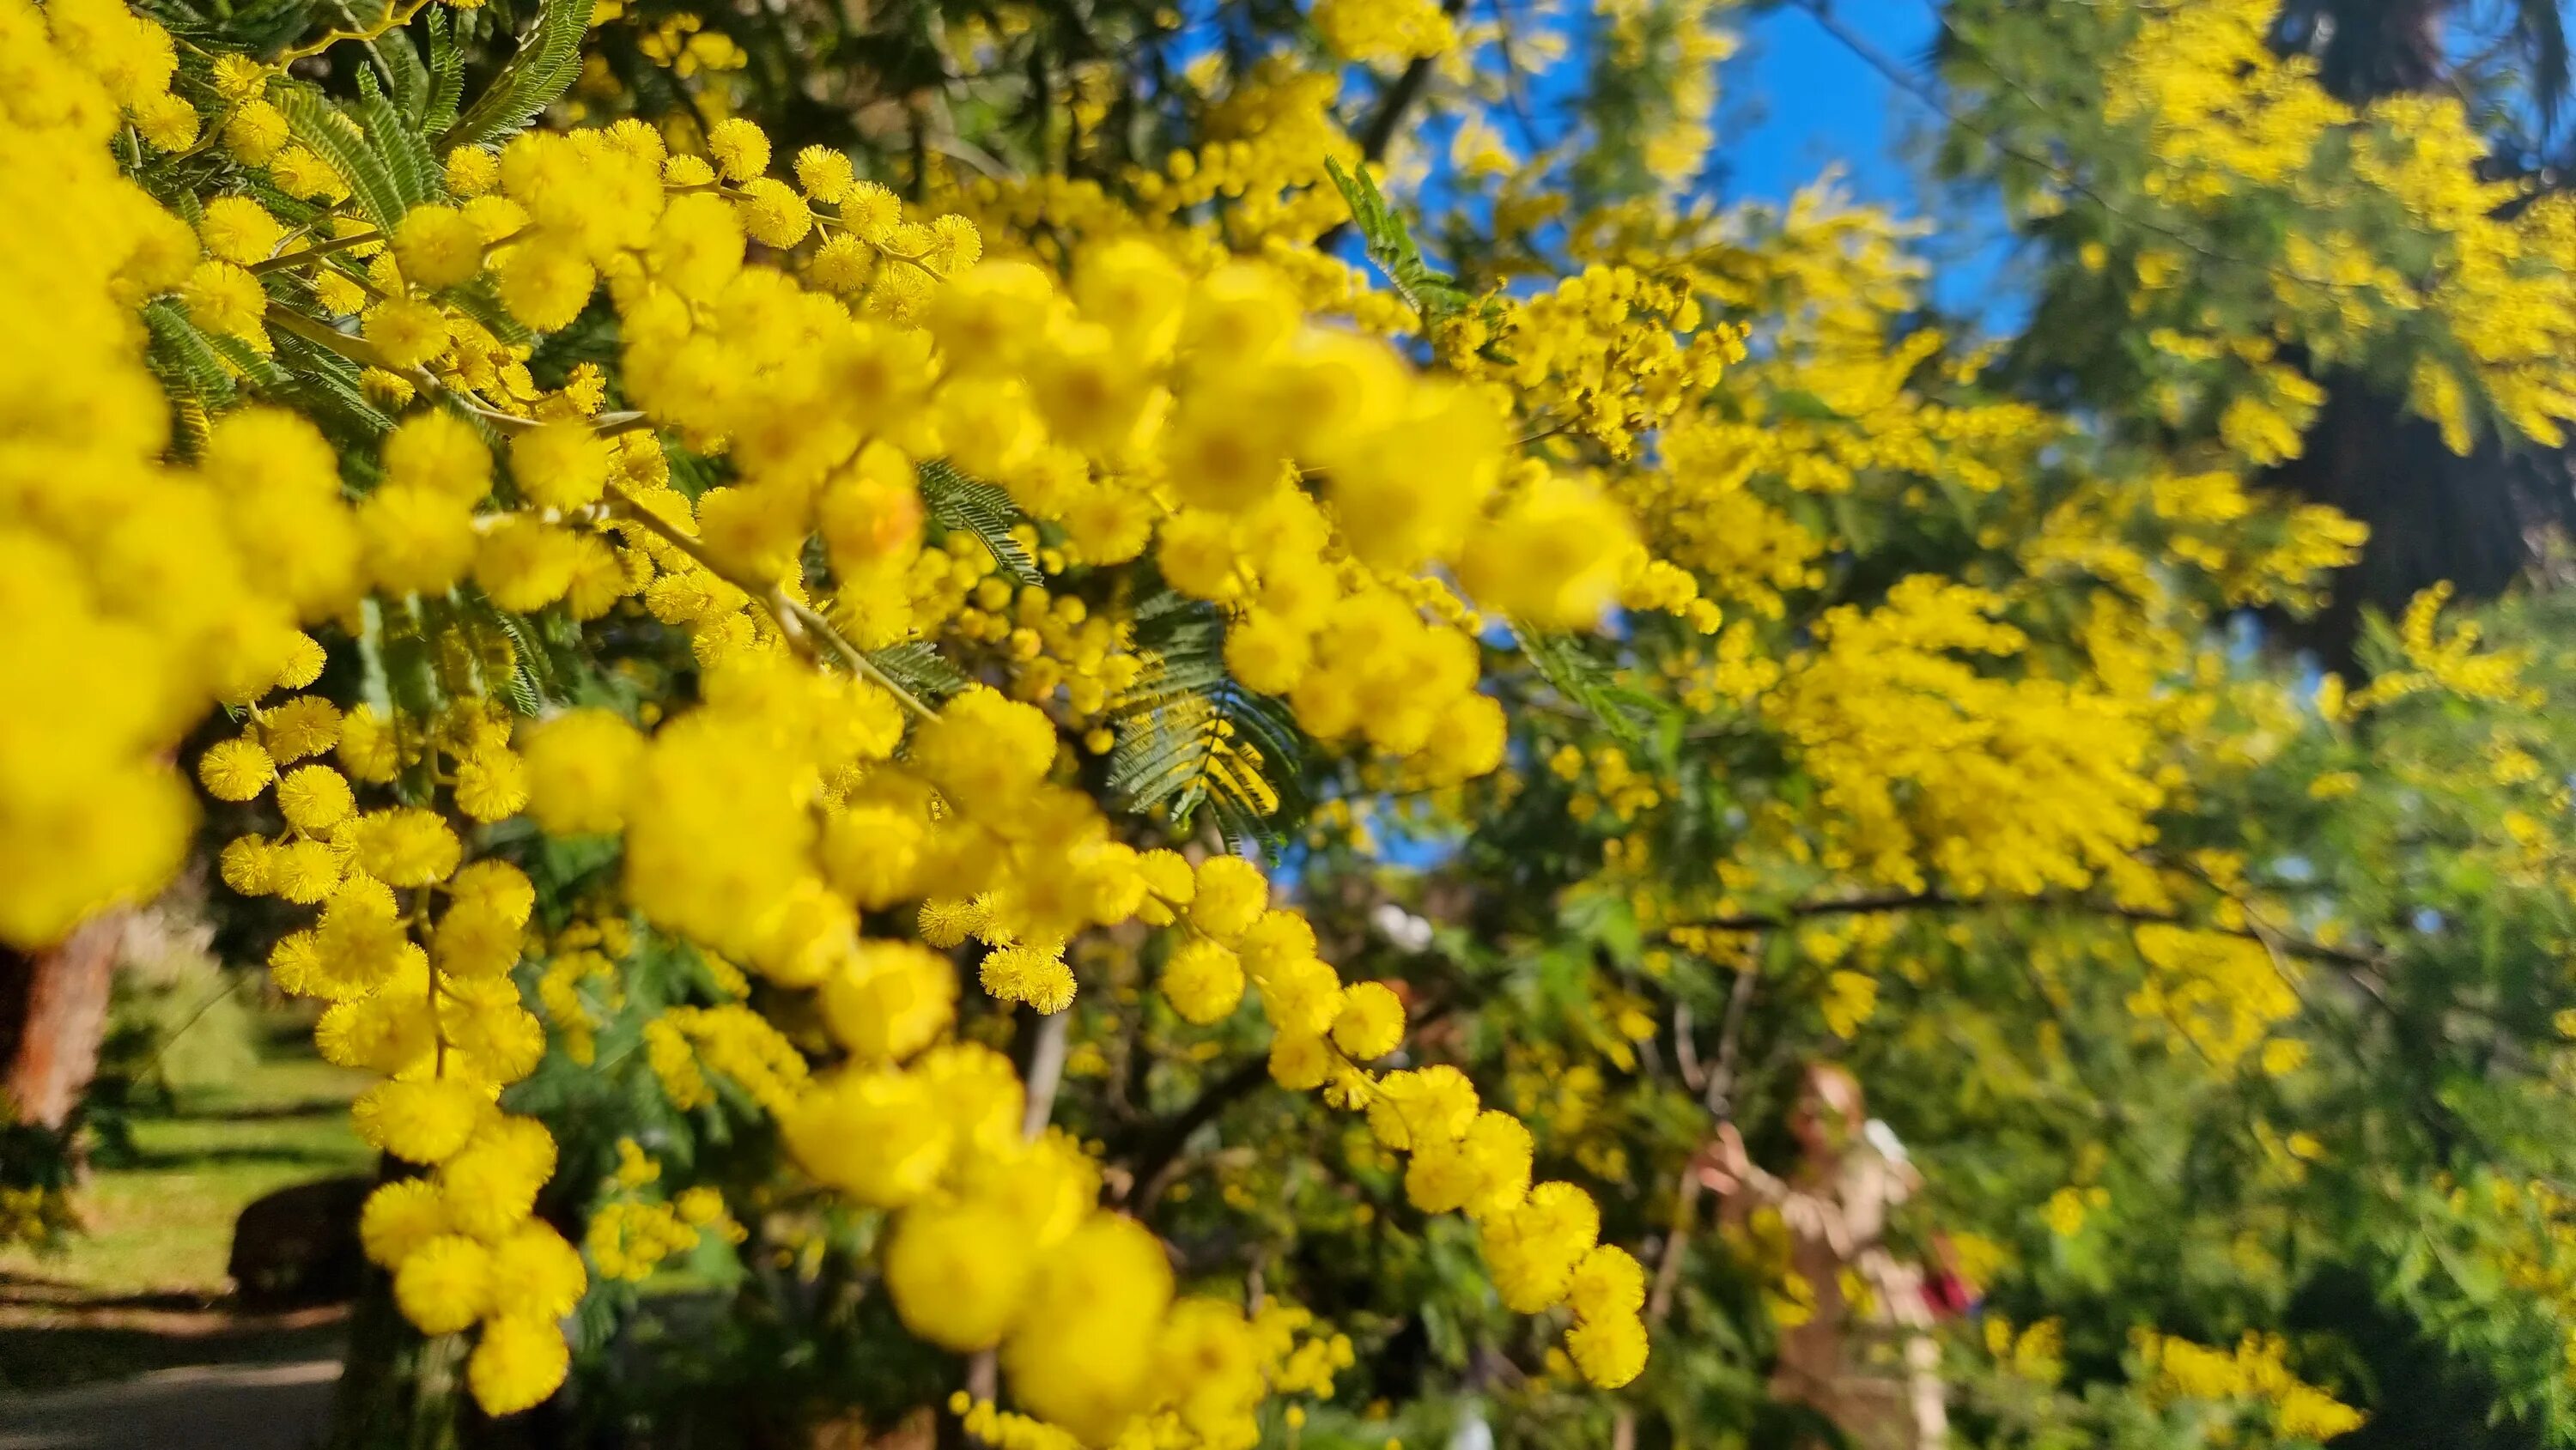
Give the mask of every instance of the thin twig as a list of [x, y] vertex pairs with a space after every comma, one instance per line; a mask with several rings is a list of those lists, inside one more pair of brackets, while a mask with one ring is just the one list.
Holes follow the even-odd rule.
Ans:
[[937, 712], [906, 690], [834, 627], [824, 615], [788, 594], [783, 585], [759, 583], [739, 575], [706, 549], [701, 541], [670, 524], [619, 485], [612, 483], [608, 490], [618, 505], [618, 517], [640, 524], [719, 578], [760, 602], [790, 643], [812, 658], [817, 652], [816, 640], [829, 649], [846, 667], [891, 693], [905, 708], [924, 721], [938, 719]]
[[[1675, 931], [1698, 930], [1743, 932], [1776, 929], [1819, 917], [1916, 911], [1991, 909], [2017, 905], [2065, 908], [2139, 924], [2169, 925], [2260, 941], [2263, 936], [2252, 927], [2234, 928], [2194, 921], [2176, 913], [2150, 911], [2062, 896], [2045, 896], [1988, 900], [1955, 898], [1936, 892], [1910, 893], [1828, 899], [1795, 904], [1775, 912], [1743, 914], [1678, 923], [1665, 928], [1666, 937]], [[2357, 971], [2384, 966], [2383, 955], [2336, 947], [2311, 940], [2283, 935], [2277, 944], [2289, 954]]]
[[372, 41], [406, 24], [428, 5], [429, 0], [409, 0], [408, 4], [389, 6], [386, 16], [373, 27], [354, 29], [336, 29], [307, 44], [281, 53], [274, 64], [281, 69], [294, 61], [317, 55], [337, 43], [350, 40]]

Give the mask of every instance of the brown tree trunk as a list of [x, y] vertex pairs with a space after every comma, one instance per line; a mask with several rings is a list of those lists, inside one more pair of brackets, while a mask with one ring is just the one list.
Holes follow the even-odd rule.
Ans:
[[0, 1082], [0, 1108], [15, 1121], [59, 1130], [71, 1119], [95, 1073], [107, 1022], [112, 976], [130, 913], [119, 909], [90, 920], [58, 944], [29, 953], [0, 950]]

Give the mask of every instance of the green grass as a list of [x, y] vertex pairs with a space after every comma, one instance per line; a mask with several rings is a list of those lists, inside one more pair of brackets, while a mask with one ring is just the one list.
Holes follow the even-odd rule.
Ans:
[[230, 1289], [226, 1269], [234, 1220], [243, 1207], [273, 1190], [297, 1183], [366, 1171], [374, 1157], [349, 1126], [347, 1104], [367, 1079], [314, 1058], [299, 1023], [276, 1020], [263, 1023], [256, 1060], [224, 1082], [181, 1089], [169, 1109], [132, 1116], [130, 1153], [101, 1152], [93, 1176], [75, 1198], [85, 1226], [55, 1251], [0, 1250], [0, 1278], [40, 1279], [87, 1297], [158, 1295], [216, 1297]]

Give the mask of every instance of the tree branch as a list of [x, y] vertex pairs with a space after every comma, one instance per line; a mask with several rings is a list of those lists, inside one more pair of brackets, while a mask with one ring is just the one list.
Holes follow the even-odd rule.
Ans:
[[1967, 911], [2023, 905], [2068, 909], [2133, 923], [2167, 925], [2237, 937], [2277, 948], [2287, 954], [2357, 972], [2379, 967], [2386, 961], [2382, 954], [2352, 950], [2255, 927], [2229, 927], [2196, 921], [2175, 913], [2149, 911], [2064, 896], [2040, 896], [2016, 899], [1965, 899], [1934, 892], [1909, 893], [1829, 899], [1795, 904], [1776, 912], [1742, 914], [1674, 924], [1663, 931], [1668, 939], [1674, 931], [1696, 930], [1745, 932], [1786, 928], [1806, 920], [1833, 916], [1919, 911]]

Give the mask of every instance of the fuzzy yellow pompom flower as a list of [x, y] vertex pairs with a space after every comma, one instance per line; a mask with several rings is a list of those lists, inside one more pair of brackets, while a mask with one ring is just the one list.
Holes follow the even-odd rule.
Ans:
[[821, 1001], [825, 1021], [834, 1036], [860, 1062], [879, 1062], [907, 1058], [934, 1042], [954, 1022], [957, 979], [951, 962], [912, 942], [864, 941], [823, 985]]
[[336, 771], [324, 765], [307, 765], [287, 773], [278, 781], [277, 796], [280, 809], [289, 824], [303, 831], [318, 833], [346, 819], [354, 809], [354, 799], [348, 782]]
[[439, 814], [414, 806], [366, 813], [351, 828], [357, 862], [372, 878], [396, 887], [423, 887], [446, 878], [458, 866], [462, 844]]
[[369, 574], [379, 589], [397, 598], [410, 594], [443, 594], [465, 576], [475, 560], [479, 543], [471, 504], [457, 494], [414, 483], [388, 482], [368, 495], [359, 506], [359, 525]]
[[359, 1097], [352, 1113], [360, 1136], [372, 1145], [414, 1163], [435, 1163], [461, 1150], [490, 1105], [478, 1091], [452, 1078], [415, 1082], [394, 1081], [377, 1084]]
[[832, 205], [843, 203], [853, 194], [856, 184], [852, 162], [848, 154], [820, 145], [809, 145], [798, 152], [793, 164], [798, 183], [814, 201]]
[[707, 131], [707, 150], [726, 180], [744, 182], [763, 176], [769, 164], [770, 142], [757, 123], [737, 117], [718, 122]]
[[1210, 1025], [1233, 1012], [1243, 996], [1245, 978], [1237, 952], [1217, 941], [1202, 937], [1191, 939], [1177, 948], [1164, 966], [1159, 985], [1166, 999], [1184, 1019], [1198, 1025]]
[[475, 580], [498, 605], [524, 613], [533, 612], [566, 596], [582, 556], [576, 535], [530, 514], [516, 513], [505, 516], [480, 539], [474, 570]]
[[226, 844], [219, 856], [218, 873], [227, 887], [240, 895], [255, 896], [269, 894], [273, 889], [274, 849], [269, 842], [259, 836], [241, 836]]
[[467, 1366], [467, 1384], [478, 1406], [488, 1415], [509, 1415], [528, 1409], [550, 1397], [569, 1373], [569, 1348], [553, 1320], [525, 1314], [507, 1314], [488, 1320]]
[[257, 277], [233, 263], [209, 258], [193, 269], [181, 294], [193, 321], [212, 332], [247, 339], [266, 340], [262, 321], [269, 300]]
[[361, 1211], [358, 1235], [368, 1260], [387, 1269], [397, 1268], [425, 1244], [449, 1232], [451, 1228], [435, 1186], [427, 1179], [403, 1179], [382, 1184], [371, 1192]]
[[442, 1234], [419, 1245], [403, 1258], [394, 1275], [394, 1297], [405, 1318], [423, 1333], [432, 1336], [458, 1332], [473, 1325], [486, 1311], [492, 1292], [490, 1251], [475, 1239], [455, 1234]]
[[503, 748], [472, 753], [459, 762], [455, 770], [454, 796], [458, 810], [473, 820], [494, 823], [515, 814], [525, 806], [529, 796], [525, 766], [520, 757]]
[[1035, 1259], [1026, 1226], [998, 1208], [970, 1201], [953, 1205], [926, 1204], [905, 1212], [884, 1255], [885, 1284], [906, 1327], [925, 1340], [962, 1353], [991, 1348], [1001, 1340], [1021, 1306]]
[[216, 57], [208, 79], [218, 95], [228, 102], [238, 103], [259, 95], [264, 89], [270, 74], [270, 70], [249, 55], [223, 54]]
[[807, 202], [784, 183], [773, 178], [761, 177], [745, 183], [739, 208], [745, 233], [766, 246], [784, 249], [798, 244], [812, 227], [813, 217]]
[[291, 129], [282, 111], [264, 99], [252, 99], [237, 106], [222, 130], [222, 145], [232, 156], [246, 165], [257, 166], [267, 163], [286, 145]]
[[493, 1311], [497, 1316], [525, 1315], [551, 1323], [572, 1312], [586, 1288], [588, 1276], [578, 1251], [550, 1224], [534, 1220], [522, 1223], [493, 1247], [494, 1282]]
[[1642, 1322], [1633, 1312], [1579, 1323], [1567, 1332], [1566, 1349], [1586, 1381], [1599, 1388], [1614, 1389], [1630, 1383], [1641, 1373], [1648, 1356], [1648, 1339]]
[[505, 249], [497, 268], [496, 285], [501, 302], [513, 317], [532, 329], [542, 332], [559, 331], [579, 316], [597, 283], [597, 274], [589, 262], [577, 252], [558, 246], [523, 243]]
[[238, 802], [251, 800], [259, 795], [277, 776], [275, 763], [268, 751], [256, 742], [245, 738], [223, 740], [208, 748], [199, 761], [199, 779], [209, 793], [222, 800]]
[[443, 168], [446, 187], [454, 195], [468, 198], [481, 196], [491, 191], [499, 182], [499, 162], [496, 154], [485, 147], [471, 146], [453, 149], [447, 154]]
[[1390, 1054], [1401, 1043], [1406, 1020], [1401, 1000], [1391, 988], [1380, 982], [1363, 982], [1346, 988], [1330, 1032], [1336, 1045], [1353, 1060], [1364, 1062]]
[[435, 289], [458, 285], [470, 280], [481, 271], [484, 239], [480, 229], [465, 212], [442, 205], [429, 204], [411, 207], [393, 232], [393, 251], [405, 277], [418, 286]]
[[246, 266], [271, 256], [285, 233], [284, 227], [260, 203], [246, 196], [222, 196], [207, 202], [199, 219], [198, 232], [207, 252], [218, 259]]
[[490, 1117], [465, 1145], [440, 1163], [436, 1177], [449, 1220], [461, 1231], [488, 1241], [500, 1239], [530, 1217], [538, 1192], [552, 1176], [558, 1158], [555, 1144], [542, 1125], [531, 1118]]
[[337, 743], [343, 720], [336, 706], [320, 696], [296, 696], [266, 709], [261, 720], [261, 734], [270, 753], [281, 763], [293, 763], [326, 753]]
[[200, 119], [195, 109], [182, 97], [169, 92], [149, 98], [133, 108], [132, 115], [136, 130], [145, 141], [161, 151], [176, 152], [184, 150], [193, 144], [199, 135]]
[[518, 434], [510, 443], [511, 472], [523, 496], [540, 507], [569, 511], [597, 502], [602, 495], [612, 464], [612, 446], [584, 421], [555, 422]]
[[1243, 935], [1268, 905], [1269, 885], [1256, 866], [1239, 856], [1212, 856], [1197, 867], [1195, 895], [1189, 909], [1190, 925], [1219, 940], [1231, 941]]
[[412, 298], [392, 298], [371, 308], [362, 318], [362, 335], [376, 348], [390, 368], [401, 369], [418, 368], [440, 357], [450, 347], [450, 335], [445, 317], [434, 303]]
[[594, 708], [567, 712], [529, 727], [518, 743], [528, 774], [529, 812], [549, 834], [564, 836], [613, 832], [623, 828], [626, 800], [643, 757], [644, 739], [630, 725], [609, 711]]
[[408, 417], [386, 439], [382, 453], [388, 482], [432, 490], [472, 505], [489, 491], [491, 476], [491, 453], [474, 427], [459, 415], [441, 408]]
[[344, 772], [356, 780], [380, 784], [392, 781], [401, 769], [401, 747], [391, 723], [367, 704], [360, 704], [343, 718], [337, 754]]

